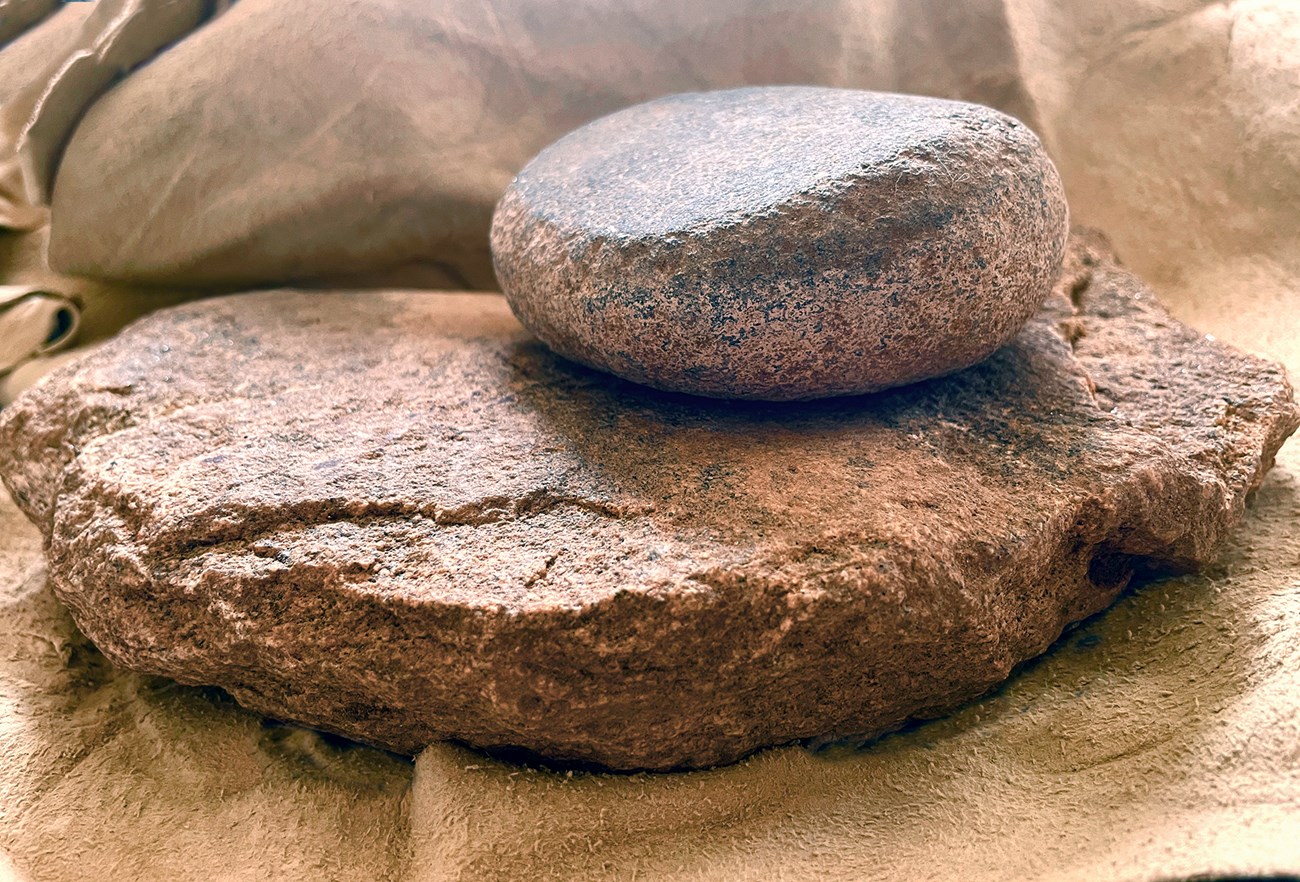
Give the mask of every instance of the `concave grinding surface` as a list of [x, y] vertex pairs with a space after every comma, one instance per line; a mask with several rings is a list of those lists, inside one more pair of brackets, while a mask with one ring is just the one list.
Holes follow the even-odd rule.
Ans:
[[724, 403], [654, 392], [564, 362], [527, 337], [498, 295], [267, 292], [214, 299], [157, 313], [31, 391], [0, 417], [0, 471], [19, 505], [46, 532], [52, 585], [84, 631], [116, 664], [193, 683], [222, 685], [246, 706], [408, 753], [445, 737], [623, 768], [696, 767], [732, 760], [758, 747], [805, 737], [879, 733], [950, 708], [993, 687], [1077, 620], [1109, 605], [1139, 565], [1192, 567], [1211, 559], [1299, 416], [1282, 370], [1183, 328], [1090, 236], [1075, 239], [1056, 293], [1021, 335], [986, 362], [956, 375], [868, 397], [807, 404]]

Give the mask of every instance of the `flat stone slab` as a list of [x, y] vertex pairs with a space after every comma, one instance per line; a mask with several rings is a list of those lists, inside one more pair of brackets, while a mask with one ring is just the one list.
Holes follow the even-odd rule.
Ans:
[[208, 300], [157, 313], [29, 392], [0, 417], [0, 471], [19, 505], [46, 532], [52, 584], [83, 630], [115, 663], [187, 682], [222, 685], [246, 706], [408, 753], [444, 738], [627, 769], [708, 766], [790, 739], [883, 733], [912, 718], [934, 716], [993, 687], [1077, 620], [1109, 605], [1137, 567], [1192, 567], [1211, 559], [1300, 415], [1281, 369], [1183, 328], [1094, 242], [1075, 241], [1056, 294], [1014, 342], [974, 369], [870, 397], [803, 404], [724, 403], [654, 392], [562, 361], [524, 333], [498, 295], [267, 292]]
[[990, 107], [933, 98], [846, 89], [773, 86], [673, 95], [623, 110], [583, 126], [543, 150], [513, 180], [495, 210], [490, 244], [500, 286], [523, 324], [563, 356], [660, 389], [724, 398], [795, 400], [866, 393], [950, 373], [980, 361], [1014, 337], [1040, 308], [1059, 273], [1068, 233], [1066, 197], [1056, 169], [1032, 130]]

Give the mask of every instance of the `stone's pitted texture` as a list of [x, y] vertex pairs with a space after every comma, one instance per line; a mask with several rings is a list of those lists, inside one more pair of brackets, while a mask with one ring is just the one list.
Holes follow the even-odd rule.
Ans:
[[1042, 305], [1058, 272], [1067, 237], [1067, 207], [1058, 174], [1032, 131], [1011, 117], [979, 105], [913, 96], [810, 87], [766, 87], [677, 95], [630, 108], [584, 126], [542, 151], [513, 181], [496, 209], [490, 241], [500, 285], [521, 322], [563, 356], [662, 389], [726, 398], [793, 400], [870, 392], [948, 373], [975, 364], [1012, 338]]
[[1136, 564], [1192, 566], [1210, 559], [1300, 415], [1281, 369], [1202, 337], [1172, 320], [1135, 279], [1080, 243], [1041, 315], [989, 361], [956, 375], [861, 399], [782, 405], [708, 401], [650, 391], [567, 363], [527, 337], [497, 295], [262, 293], [210, 300], [158, 313], [28, 393], [0, 417], [0, 471], [18, 503], [47, 534], [51, 582], [85, 632], [116, 663], [191, 683], [221, 684], [247, 706], [406, 752], [444, 737], [626, 768], [704, 767], [789, 739], [887, 731], [914, 717], [936, 715], [996, 685], [1021, 661], [1044, 651], [1069, 623], [1102, 609], [1122, 590]]

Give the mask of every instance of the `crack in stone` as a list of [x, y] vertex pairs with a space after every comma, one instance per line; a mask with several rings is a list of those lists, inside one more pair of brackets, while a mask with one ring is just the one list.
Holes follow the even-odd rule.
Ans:
[[1068, 296], [1075, 309], [1080, 313], [1085, 311], [1083, 294], [1092, 284], [1094, 274], [1092, 268], [1085, 268], [1071, 284], [1069, 288]]
[[524, 585], [525, 590], [532, 589], [546, 579], [559, 557], [559, 551], [550, 555], [545, 561], [542, 567], [527, 579]]
[[217, 511], [209, 510], [186, 518], [174, 528], [155, 534], [148, 543], [160, 551], [172, 551], [185, 555], [202, 553], [222, 545], [257, 542], [270, 534], [340, 523], [362, 524], [370, 521], [423, 519], [439, 527], [480, 526], [509, 521], [520, 521], [560, 508], [567, 507], [589, 512], [603, 518], [627, 520], [649, 513], [648, 507], [587, 498], [540, 488], [520, 496], [492, 495], [450, 508], [442, 508], [433, 503], [402, 502], [358, 504], [319, 500], [282, 507], [260, 507], [244, 506], [236, 510]]
[[1056, 321], [1056, 330], [1068, 346], [1076, 364], [1086, 380], [1085, 390], [1094, 406], [1100, 410], [1104, 409], [1097, 393], [1095, 380], [1092, 374], [1077, 357], [1079, 342], [1088, 335], [1086, 299], [1086, 293], [1093, 285], [1095, 276], [1092, 264], [1085, 258], [1078, 273], [1069, 283], [1065, 291], [1072, 308], [1072, 315]]

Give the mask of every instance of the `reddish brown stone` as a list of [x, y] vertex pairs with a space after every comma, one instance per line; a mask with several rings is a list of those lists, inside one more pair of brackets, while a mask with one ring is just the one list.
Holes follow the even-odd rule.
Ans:
[[498, 279], [518, 318], [541, 339], [565, 357], [662, 389], [725, 398], [796, 400], [865, 393], [949, 373], [980, 361], [1015, 336], [1041, 306], [1058, 274], [1068, 232], [1066, 199], [1057, 171], [1034, 134], [1018, 121], [986, 106], [916, 96], [811, 87], [764, 87], [675, 95], [627, 109], [588, 124], [546, 148], [519, 173], [497, 206], [491, 240]]
[[30, 392], [0, 418], [0, 470], [19, 504], [47, 532], [52, 584], [86, 632], [115, 663], [193, 683], [220, 684], [248, 706], [406, 752], [445, 737], [627, 768], [710, 765], [789, 739], [887, 731], [910, 718], [936, 715], [994, 686], [1074, 622], [1110, 604], [1137, 566], [1195, 566], [1211, 558], [1299, 415], [1281, 369], [1198, 335], [1169, 318], [1145, 288], [1089, 246], [1076, 245], [1058, 291], [1020, 337], [985, 363], [956, 375], [865, 398], [792, 405], [722, 403], [652, 392], [564, 362], [524, 334], [497, 295], [260, 293], [200, 302], [156, 314]]

